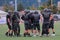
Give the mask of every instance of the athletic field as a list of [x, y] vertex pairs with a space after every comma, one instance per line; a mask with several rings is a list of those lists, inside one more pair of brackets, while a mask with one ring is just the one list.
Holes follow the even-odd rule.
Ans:
[[[58, 21], [59, 22], [55, 22], [55, 30], [56, 36], [52, 37], [54, 36], [44, 37], [45, 36], [41, 37], [37, 37], [39, 36], [33, 37], [23, 37], [23, 34], [22, 37], [14, 37], [16, 36], [12, 37], [9, 37], [5, 36], [5, 32], [7, 31], [7, 25], [0, 25], [0, 40], [60, 40], [60, 22]], [[25, 32], [24, 31], [24, 27], [23, 24], [19, 25], [21, 26], [21, 33]]]

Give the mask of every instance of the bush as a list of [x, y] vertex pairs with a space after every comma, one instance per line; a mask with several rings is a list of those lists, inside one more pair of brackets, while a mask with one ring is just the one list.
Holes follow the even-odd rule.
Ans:
[[37, 10], [43, 10], [45, 8], [42, 6], [37, 8], [39, 9]]
[[8, 5], [3, 5], [3, 10], [6, 12], [8, 12]]
[[7, 11], [10, 10], [14, 11], [14, 7], [9, 5], [4, 5], [3, 8], [5, 12], [9, 12]]

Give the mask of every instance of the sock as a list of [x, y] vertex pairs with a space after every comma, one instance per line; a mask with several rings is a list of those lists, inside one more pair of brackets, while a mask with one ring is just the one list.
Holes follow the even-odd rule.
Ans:
[[27, 33], [24, 33], [24, 37], [26, 37]]
[[4, 34], [8, 36], [8, 32], [7, 32]]
[[26, 34], [29, 36], [30, 36], [30, 33]]
[[10, 36], [13, 36], [13, 33], [11, 33]]
[[55, 34], [55, 32], [52, 33]]

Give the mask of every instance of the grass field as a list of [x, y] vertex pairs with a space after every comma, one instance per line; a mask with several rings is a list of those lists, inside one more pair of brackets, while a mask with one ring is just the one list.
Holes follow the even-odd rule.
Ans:
[[[35, 37], [22, 37], [24, 36], [20, 37], [9, 37], [5, 36], [5, 32], [7, 31], [7, 25], [0, 25], [0, 40], [60, 40], [60, 22], [56, 22], [55, 24], [55, 28], [56, 36], [52, 37], [53, 36], [45, 37], [37, 37], [39, 36]], [[21, 33], [25, 32], [24, 31], [24, 27], [22, 23], [21, 25]]]

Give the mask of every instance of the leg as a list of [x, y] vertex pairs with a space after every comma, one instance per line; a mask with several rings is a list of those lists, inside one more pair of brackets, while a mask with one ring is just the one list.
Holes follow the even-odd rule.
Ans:
[[36, 31], [37, 33], [36, 27], [36, 23], [34, 23], [33, 31], [33, 35], [36, 36]]
[[7, 24], [8, 26], [8, 30], [5, 34], [7, 37], [10, 33], [11, 29], [11, 25]]
[[43, 22], [42, 29], [42, 35], [46, 34], [45, 33], [45, 24]]
[[38, 22], [37, 27], [38, 32], [40, 35], [40, 26]]
[[20, 27], [18, 22], [17, 27], [17, 36], [20, 35]]
[[46, 26], [46, 33], [48, 36], [49, 32], [49, 23], [47, 23]]
[[25, 26], [24, 36], [25, 38], [28, 33], [28, 25], [26, 23]]

